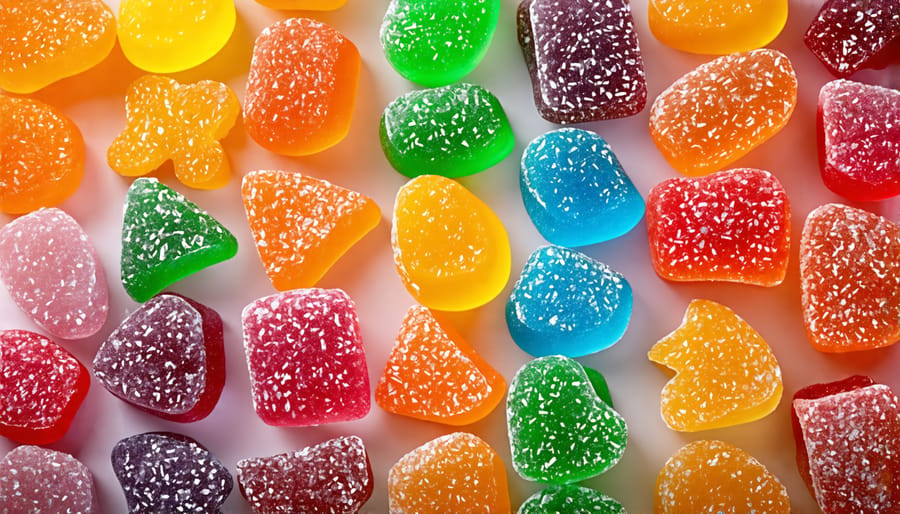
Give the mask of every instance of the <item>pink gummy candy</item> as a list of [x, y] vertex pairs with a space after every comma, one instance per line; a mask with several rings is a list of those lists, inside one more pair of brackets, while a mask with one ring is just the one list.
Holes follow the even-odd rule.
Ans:
[[91, 514], [99, 512], [92, 476], [88, 468], [69, 454], [35, 446], [25, 445], [13, 449], [0, 462], [0, 504], [3, 513], [68, 513]]
[[258, 299], [245, 307], [242, 314], [244, 346], [250, 374], [252, 398], [256, 412], [265, 423], [278, 426], [305, 426], [363, 418], [370, 410], [370, 394], [368, 374], [355, 305], [344, 291], [337, 289], [297, 289]]
[[804, 36], [804, 43], [831, 73], [838, 77], [847, 77], [862, 68], [878, 68], [900, 60], [900, 8], [895, 0], [826, 0]]
[[65, 339], [77, 339], [92, 336], [101, 329], [106, 320], [109, 307], [107, 281], [95, 250], [84, 231], [73, 218], [60, 209], [52, 208], [38, 210], [14, 220], [0, 230], [0, 276], [14, 301], [34, 322], [53, 336]]

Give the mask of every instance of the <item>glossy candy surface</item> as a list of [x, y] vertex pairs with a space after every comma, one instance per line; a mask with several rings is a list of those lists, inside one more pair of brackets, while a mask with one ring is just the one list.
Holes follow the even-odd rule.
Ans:
[[517, 514], [544, 514], [548, 513], [585, 514], [625, 514], [625, 509], [618, 501], [597, 491], [576, 485], [569, 485], [565, 486], [551, 486], [536, 493], [526, 499], [519, 507]]
[[24, 445], [11, 450], [0, 462], [0, 504], [6, 513], [67, 513], [94, 514], [99, 512], [98, 499], [90, 470], [83, 464], [69, 454], [36, 446]]
[[826, 0], [805, 33], [803, 40], [806, 45], [825, 67], [836, 77], [846, 77], [863, 68], [876, 68], [900, 61], [900, 13], [895, 0]]

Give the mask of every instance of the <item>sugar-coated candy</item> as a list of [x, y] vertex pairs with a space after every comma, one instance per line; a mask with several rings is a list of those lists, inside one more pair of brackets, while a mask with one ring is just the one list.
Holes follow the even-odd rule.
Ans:
[[228, 86], [220, 82], [205, 80], [191, 84], [182, 84], [170, 78], [156, 75], [145, 75], [131, 84], [126, 95], [126, 108], [127, 126], [114, 140], [108, 150], [107, 157], [109, 167], [123, 176], [140, 176], [152, 172], [170, 159], [173, 164], [175, 176], [187, 186], [200, 189], [216, 189], [228, 183], [230, 168], [227, 157], [219, 140], [225, 137], [237, 120], [241, 107], [236, 95]]
[[0, 10], [0, 47], [3, 51], [0, 55], [0, 89], [21, 94], [31, 93], [61, 79], [78, 74], [98, 64], [111, 52], [116, 40], [116, 21], [112, 11], [102, 0], [4, 0]]
[[600, 135], [581, 129], [563, 128], [548, 132], [534, 139], [524, 150], [520, 168], [520, 188], [527, 213], [542, 236], [553, 244], [570, 247], [590, 245], [616, 238], [630, 231], [643, 217], [645, 206], [643, 200], [608, 143]]
[[86, 466], [69, 454], [36, 446], [24, 445], [12, 449], [0, 462], [0, 504], [4, 513], [65, 513], [94, 514], [99, 512], [98, 499], [94, 486], [91, 472]]
[[786, 275], [790, 254], [790, 203], [786, 192], [776, 177], [767, 171], [745, 168], [718, 172], [702, 178], [673, 178], [657, 184], [648, 195], [646, 214], [651, 261], [657, 274], [664, 279], [675, 281], [724, 281], [766, 286], [780, 285]]
[[625, 117], [637, 114], [646, 104], [647, 92], [643, 61], [628, 0], [522, 0], [517, 11], [517, 28], [518, 38], [531, 79], [535, 104], [540, 115], [552, 123], [578, 123]]
[[800, 241], [800, 266], [801, 298], [804, 320], [809, 341], [815, 349], [825, 352], [844, 352], [870, 349], [888, 346], [900, 339], [900, 305], [897, 301], [897, 293], [900, 288], [900, 227], [885, 218], [863, 210], [839, 204], [827, 204], [813, 210], [806, 219]]
[[154, 179], [138, 178], [130, 186], [125, 201], [122, 234], [121, 279], [127, 293], [138, 302], [146, 301], [166, 287], [200, 270], [233, 257], [237, 251], [237, 240], [221, 223], [180, 194]]
[[247, 83], [243, 112], [245, 129], [257, 143], [270, 151], [286, 155], [306, 155], [319, 152], [336, 144], [348, 134], [355, 102], [361, 64], [358, 49], [336, 29], [322, 22], [304, 18], [290, 18], [275, 23], [263, 30], [255, 42]]
[[171, 512], [204, 514], [220, 512], [219, 508], [233, 489], [233, 478], [225, 466], [208, 450], [194, 439], [183, 435], [167, 432], [151, 432], [128, 437], [117, 442], [112, 450], [111, 459], [113, 469], [125, 495], [129, 513]]
[[365, 416], [370, 408], [370, 393], [367, 367], [355, 304], [345, 292], [339, 289], [297, 289], [258, 299], [247, 305], [242, 311], [243, 343], [249, 370], [253, 405], [259, 417], [267, 424], [278, 426], [306, 426], [359, 419]]
[[191, 422], [204, 418], [212, 411], [219, 399], [225, 380], [225, 361], [222, 320], [216, 311], [196, 301], [175, 294], [162, 294], [151, 299], [126, 318], [101, 345], [93, 360], [93, 372], [102, 385], [115, 396], [143, 410], [172, 421]]
[[527, 480], [559, 485], [578, 482], [605, 472], [617, 463], [625, 451], [627, 432], [626, 422], [613, 408], [599, 397], [583, 368], [578, 362], [563, 356], [547, 356], [530, 361], [520, 368], [510, 384], [506, 407], [513, 466], [517, 473]]
[[259, 3], [270, 8], [296, 10], [332, 10], [340, 8], [345, 4], [347, 0], [255, 0]]
[[517, 514], [545, 514], [549, 513], [572, 514], [626, 514], [625, 509], [618, 501], [597, 491], [576, 485], [567, 485], [563, 486], [553, 486], [542, 490], [527, 498], [519, 507]]
[[210, 59], [222, 49], [230, 38], [236, 26], [236, 12], [233, 0], [120, 0], [118, 15], [118, 40], [127, 59], [138, 68], [154, 73], [173, 73], [194, 67]]
[[394, 206], [391, 239], [394, 261], [401, 279], [409, 292], [420, 304], [436, 310], [459, 311], [476, 308], [495, 298], [506, 285], [511, 267], [511, 256], [508, 236], [502, 222], [488, 206], [457, 182], [437, 175], [423, 175], [411, 180], [399, 190]]
[[530, 255], [507, 301], [505, 312], [509, 332], [517, 345], [532, 356], [541, 356], [561, 354], [571, 357], [587, 355], [610, 347], [622, 338], [630, 321], [633, 301], [632, 290], [625, 277], [608, 266], [580, 252], [562, 247], [549, 245], [539, 248]]
[[654, 142], [671, 166], [683, 174], [691, 176], [705, 175], [717, 171], [746, 154], [779, 132], [787, 123], [795, 107], [797, 98], [797, 79], [789, 59], [777, 50], [763, 49], [727, 55], [704, 64], [680, 78], [658, 96], [650, 110], [650, 133]]
[[900, 194], [900, 91], [846, 80], [835, 80], [824, 85], [819, 92], [818, 122], [819, 156], [822, 179], [829, 189], [851, 200], [864, 201], [882, 200]]
[[429, 87], [441, 86], [453, 83], [470, 73], [480, 62], [488, 50], [497, 25], [501, 4], [500, 0], [392, 0], [389, 4], [380, 29], [381, 46], [388, 61], [399, 74], [410, 81]]
[[650, 0], [648, 16], [649, 27], [656, 38], [670, 47], [692, 53], [721, 55], [752, 50], [766, 46], [779, 35], [785, 25], [788, 15], [788, 0], [754, 0], [739, 2], [725, 2], [706, 0]]
[[249, 458], [238, 461], [236, 472], [240, 490], [253, 512], [258, 514], [315, 512], [341, 514], [355, 514], [366, 502], [373, 493], [373, 475], [364, 442], [356, 435], [336, 438], [292, 452], [266, 457]]
[[35, 99], [14, 97], [0, 94], [0, 182], [3, 186], [0, 190], [0, 212], [16, 214], [26, 213], [39, 208], [57, 205], [74, 193], [81, 183], [85, 161], [85, 146], [80, 130], [68, 117], [54, 107]]
[[300, 173], [270, 170], [250, 171], [244, 176], [242, 184], [242, 197], [250, 228], [259, 256], [274, 287], [281, 291], [313, 286], [343, 254], [365, 235], [377, 226], [381, 218], [380, 209], [374, 201], [364, 195]]
[[0, 332], [0, 435], [19, 443], [40, 445], [54, 443], [64, 436], [87, 393], [90, 383], [90, 374], [78, 360], [63, 348], [45, 337], [35, 333], [22, 330], [8, 330]]
[[820, 508], [827, 514], [834, 514], [851, 512], [865, 514], [900, 512], [900, 401], [889, 386], [878, 384], [864, 385], [864, 377], [852, 378], [832, 385], [837, 387], [813, 386], [813, 391], [801, 389], [793, 402], [794, 425], [799, 459], [802, 445], [808, 464], [800, 467]]
[[391, 514], [444, 514], [450, 512], [487, 512], [501, 514], [510, 513], [510, 503], [505, 465], [498, 454], [485, 441], [470, 433], [456, 432], [432, 440], [406, 454], [391, 467], [388, 478], [389, 509]]
[[674, 370], [676, 374], [664, 387], [661, 394], [661, 415], [667, 426], [674, 430], [690, 432], [720, 428], [754, 421], [770, 414], [777, 406], [782, 396], [783, 388], [780, 366], [765, 340], [746, 322], [725, 306], [712, 301], [699, 299], [691, 301], [680, 326], [655, 344], [648, 353], [649, 360]]
[[895, 0], [826, 0], [805, 33], [803, 40], [806, 45], [825, 67], [836, 77], [846, 77], [863, 68], [882, 67], [891, 62], [897, 62], [900, 55], [900, 11]]
[[76, 339], [88, 337], [98, 332], [106, 321], [109, 308], [109, 294], [105, 274], [94, 247], [77, 221], [62, 210], [52, 208], [38, 210], [14, 220], [0, 230], [0, 277], [15, 303], [29, 318], [53, 336], [65, 339]]
[[515, 142], [509, 122], [498, 99], [481, 86], [462, 83], [438, 88], [412, 91], [392, 101], [385, 109], [380, 122], [380, 138], [383, 151], [390, 164], [402, 174], [411, 177], [427, 174], [457, 177], [478, 173], [500, 162], [511, 153]]
[[375, 390], [375, 401], [386, 411], [421, 419], [454, 425], [464, 425], [480, 420], [492, 411], [504, 397], [506, 384], [501, 374], [493, 368], [463, 339], [451, 327], [440, 324], [429, 309], [414, 305], [407, 311], [395, 343]]
[[763, 464], [741, 449], [722, 441], [712, 440], [699, 440], [687, 444], [670, 457], [658, 474], [655, 490], [654, 503], [654, 514], [711, 513], [741, 513], [791, 514], [790, 501], [786, 488]]

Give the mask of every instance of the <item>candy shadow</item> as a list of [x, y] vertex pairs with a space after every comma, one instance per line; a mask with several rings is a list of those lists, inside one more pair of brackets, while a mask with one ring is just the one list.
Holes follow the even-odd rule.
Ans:
[[[245, 79], [249, 69], [255, 40], [255, 36], [241, 12], [238, 10], [234, 30], [223, 48], [208, 60], [190, 69], [171, 74], [173, 78], [183, 83], [191, 83], [203, 80], [213, 80], [228, 83], [234, 88], [238, 78]], [[241, 86], [245, 80], [240, 80]]]
[[35, 93], [36, 98], [56, 106], [65, 107], [102, 98], [115, 97], [124, 97], [128, 87], [132, 82], [146, 73], [136, 67], [128, 61], [117, 42], [110, 53], [102, 62], [90, 69], [77, 75], [56, 82]]

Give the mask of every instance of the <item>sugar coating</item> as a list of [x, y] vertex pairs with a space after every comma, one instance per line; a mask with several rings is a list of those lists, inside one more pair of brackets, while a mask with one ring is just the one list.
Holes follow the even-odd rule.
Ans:
[[808, 338], [813, 347], [823, 352], [842, 352], [872, 349], [891, 345], [900, 339], [900, 297], [900, 271], [896, 258], [900, 241], [900, 228], [889, 220], [863, 210], [839, 204], [826, 204], [815, 209], [807, 217], [800, 240], [800, 265], [801, 299]]
[[174, 433], [159, 432], [135, 435], [118, 441], [112, 449], [111, 459], [113, 469], [125, 495], [129, 513], [169, 512], [174, 513], [217, 513], [233, 488], [233, 478], [225, 466], [197, 441], [189, 437]]
[[518, 38], [531, 78], [535, 104], [540, 115], [552, 123], [578, 123], [631, 116], [641, 111], [645, 105], [647, 94], [643, 61], [628, 0], [522, 0], [517, 11], [517, 28]]
[[87, 467], [69, 454], [36, 446], [25, 445], [12, 449], [0, 462], [0, 503], [3, 507], [3, 512], [14, 513], [55, 514], [93, 514], [99, 512], [98, 501], [91, 473]]
[[609, 405], [599, 398], [584, 370], [578, 362], [563, 356], [547, 356], [530, 361], [520, 368], [511, 382], [507, 399], [507, 420], [513, 467], [519, 475], [527, 480], [557, 485], [575, 483], [605, 472], [616, 464], [624, 453], [628, 429], [625, 420]]
[[319, 512], [352, 514], [358, 512], [370, 497], [373, 491], [373, 475], [364, 443], [357, 435], [336, 438], [296, 451], [272, 456], [243, 459], [237, 462], [237, 477], [241, 492], [254, 513], [276, 514], [280, 513]]
[[654, 142], [671, 166], [683, 174], [691, 176], [704, 175], [717, 171], [746, 154], [779, 132], [787, 123], [795, 107], [797, 98], [797, 79], [789, 59], [780, 52], [768, 49], [760, 49], [721, 57], [700, 66], [677, 80], [656, 98], [650, 112], [650, 132]]
[[519, 507], [517, 514], [544, 514], [550, 512], [588, 514], [626, 514], [625, 509], [618, 501], [597, 491], [576, 485], [568, 485], [564, 486], [552, 486], [537, 492], [526, 499]]
[[17, 306], [37, 324], [53, 336], [65, 339], [76, 339], [88, 337], [99, 331], [105, 323], [109, 307], [107, 280], [95, 249], [78, 222], [62, 210], [51, 208], [38, 210], [14, 220], [0, 229], [0, 277]]
[[880, 67], [887, 63], [880, 62], [881, 57], [896, 60], [900, 41], [900, 13], [895, 0], [868, 0], [861, 2], [854, 0], [826, 0], [805, 33], [803, 41], [812, 52], [832, 74], [838, 77], [847, 77], [862, 68]]
[[480, 512], [505, 513], [510, 511], [510, 505], [505, 466], [499, 456], [485, 441], [470, 433], [456, 432], [432, 440], [406, 454], [391, 467], [388, 478], [389, 507], [391, 514], [441, 514], [449, 512]]
[[355, 304], [344, 291], [337, 289], [297, 289], [258, 299], [246, 306], [242, 311], [243, 342], [249, 370], [253, 403], [258, 416], [267, 424], [279, 426], [305, 426], [360, 419], [368, 413], [370, 406], [370, 393], [368, 375]]
[[582, 129], [562, 128], [538, 136], [524, 149], [520, 169], [520, 187], [525, 208], [534, 224], [543, 237], [553, 244], [570, 247], [590, 245], [616, 238], [630, 231], [642, 218], [645, 206], [643, 200], [608, 143], [599, 135]]
[[436, 88], [412, 91], [397, 98], [385, 108], [380, 124], [380, 137], [382, 148], [388, 160], [397, 171], [409, 177], [429, 174], [457, 177], [478, 173], [500, 162], [511, 153], [515, 143], [513, 133], [505, 113], [498, 99], [483, 87], [465, 83]]

